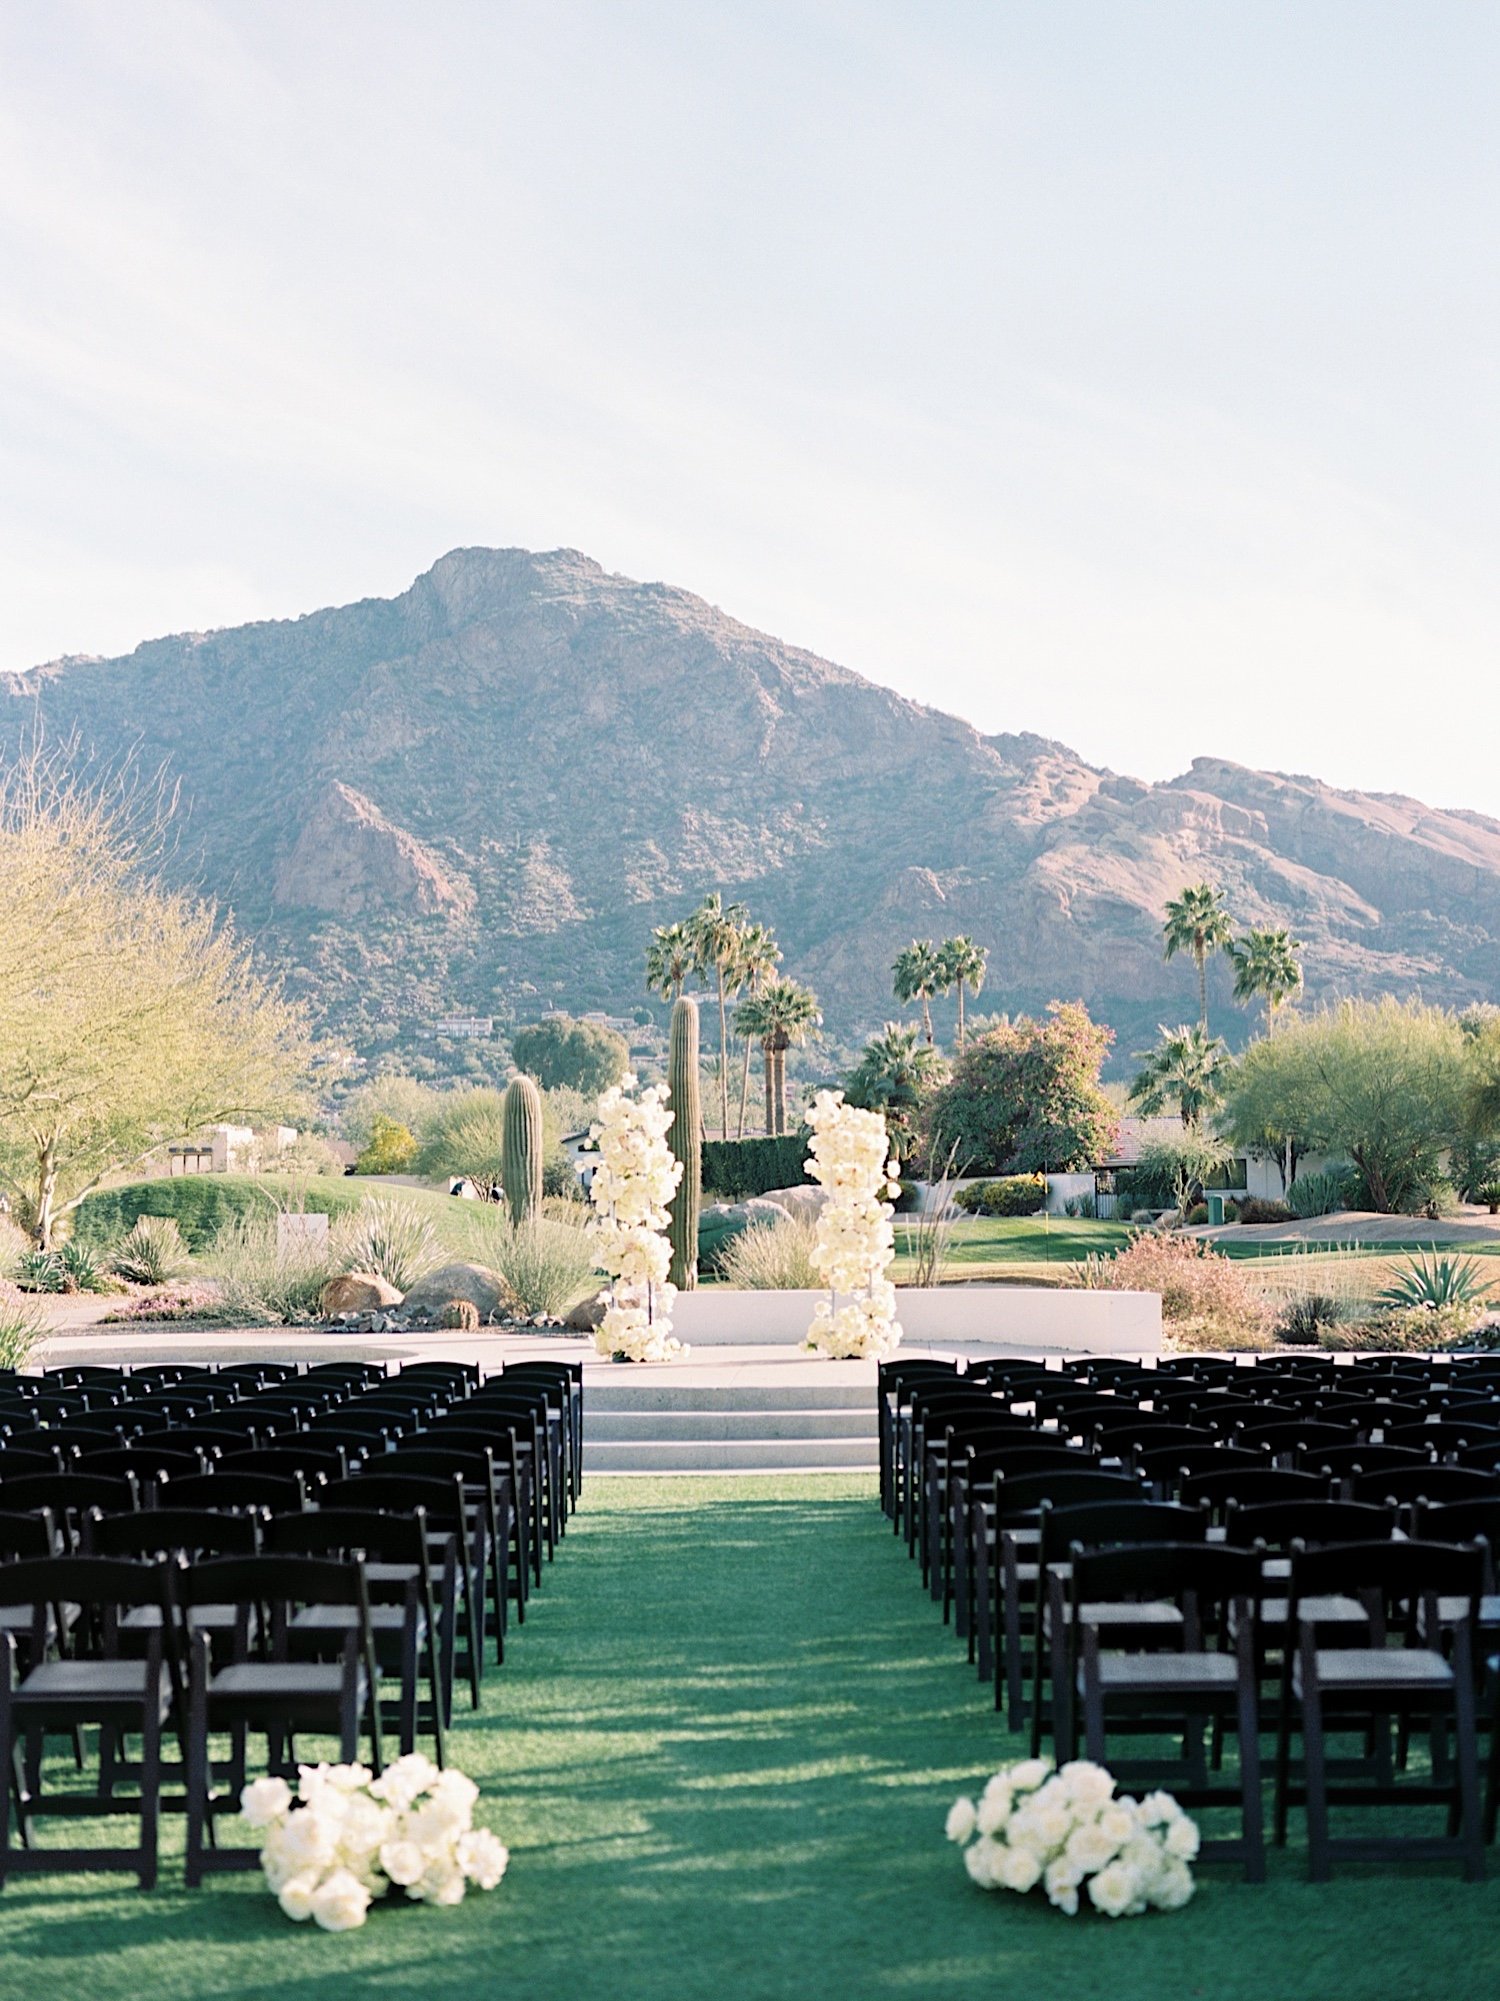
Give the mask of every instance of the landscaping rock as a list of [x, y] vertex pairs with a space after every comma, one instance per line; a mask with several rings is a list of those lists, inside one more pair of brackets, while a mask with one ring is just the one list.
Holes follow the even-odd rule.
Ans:
[[524, 1309], [507, 1280], [498, 1272], [478, 1264], [456, 1262], [441, 1267], [418, 1281], [405, 1298], [402, 1317], [435, 1319], [451, 1300], [467, 1300], [474, 1305], [482, 1322], [518, 1316]]
[[323, 1318], [330, 1320], [388, 1309], [401, 1303], [402, 1296], [399, 1291], [378, 1275], [362, 1272], [355, 1272], [330, 1279], [320, 1293], [320, 1310]]
[[769, 1191], [744, 1206], [753, 1209], [760, 1205], [769, 1205], [800, 1221], [814, 1222], [822, 1209], [827, 1198], [827, 1191], [820, 1184], [804, 1183], [797, 1186]]
[[571, 1331], [582, 1333], [591, 1333], [601, 1324], [606, 1310], [606, 1303], [599, 1298], [591, 1297], [582, 1301], [569, 1312], [563, 1324]]

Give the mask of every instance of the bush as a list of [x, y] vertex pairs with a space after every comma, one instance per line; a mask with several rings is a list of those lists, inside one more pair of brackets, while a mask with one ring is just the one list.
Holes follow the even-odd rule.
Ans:
[[1191, 1206], [1183, 1220], [1188, 1227], [1195, 1227], [1206, 1225], [1209, 1221], [1209, 1211], [1206, 1203], [1200, 1202]]
[[16, 1259], [14, 1283], [23, 1292], [47, 1294], [59, 1294], [68, 1289], [61, 1259], [57, 1253], [30, 1246]]
[[1002, 1177], [975, 1182], [958, 1190], [954, 1197], [955, 1205], [968, 1214], [999, 1218], [1029, 1216], [1046, 1207], [1047, 1181], [1040, 1173]]
[[1474, 1198], [1476, 1202], [1485, 1206], [1492, 1215], [1500, 1211], [1500, 1180], [1485, 1181], [1474, 1190]]
[[1245, 1225], [1278, 1224], [1294, 1220], [1294, 1212], [1287, 1203], [1248, 1196], [1239, 1206], [1239, 1221]]
[[1309, 1219], [1347, 1209], [1353, 1205], [1357, 1192], [1357, 1175], [1350, 1169], [1337, 1168], [1301, 1176], [1293, 1180], [1287, 1195], [1287, 1205], [1296, 1218]]
[[1125, 1249], [1108, 1258], [1091, 1257], [1079, 1273], [1077, 1283], [1104, 1289], [1155, 1292], [1161, 1296], [1163, 1320], [1177, 1346], [1196, 1348], [1253, 1348], [1265, 1346], [1269, 1337], [1269, 1317], [1265, 1305], [1242, 1268], [1203, 1240], [1147, 1231], [1136, 1237]]
[[24, 1368], [38, 1342], [44, 1336], [45, 1326], [37, 1309], [29, 1305], [17, 1287], [0, 1279], [0, 1368], [15, 1370]]
[[110, 1261], [111, 1269], [126, 1282], [150, 1286], [163, 1286], [183, 1277], [191, 1267], [191, 1259], [177, 1223], [173, 1218], [148, 1215], [140, 1218], [118, 1245]]
[[[206, 1252], [230, 1222], [272, 1216], [284, 1184], [254, 1176], [203, 1174], [162, 1177], [98, 1191], [84, 1199], [75, 1214], [73, 1240], [103, 1251], [118, 1242], [143, 1215], [174, 1218], [190, 1253]], [[359, 1205], [363, 1191], [348, 1188], [341, 1179], [322, 1177], [298, 1190], [304, 1208], [335, 1218]]]
[[1326, 1350], [1431, 1353], [1471, 1345], [1477, 1316], [1475, 1307], [1455, 1304], [1444, 1306], [1416, 1306], [1382, 1311], [1364, 1321], [1322, 1329], [1321, 1344]]
[[1488, 1280], [1474, 1259], [1452, 1255], [1423, 1253], [1396, 1270], [1391, 1282], [1378, 1296], [1379, 1304], [1399, 1309], [1425, 1308], [1476, 1307], [1488, 1291]]
[[177, 1281], [134, 1297], [104, 1316], [104, 1324], [190, 1320], [218, 1321], [224, 1318], [223, 1294], [218, 1284], [202, 1281]]
[[391, 1198], [367, 1196], [356, 1210], [340, 1218], [330, 1232], [330, 1259], [336, 1275], [358, 1271], [378, 1276], [403, 1294], [428, 1272], [441, 1265], [446, 1252], [432, 1221], [410, 1204]]
[[468, 1233], [478, 1260], [505, 1277], [527, 1315], [562, 1316], [597, 1283], [593, 1237], [582, 1223], [556, 1221], [541, 1217], [515, 1224], [504, 1207], [488, 1207], [469, 1224]]
[[810, 1133], [804, 1128], [787, 1135], [736, 1140], [704, 1140], [702, 1151], [702, 1185], [704, 1195], [723, 1201], [740, 1201], [775, 1190], [802, 1185], [806, 1179], [805, 1170]]
[[70, 1241], [59, 1249], [56, 1256], [63, 1278], [63, 1290], [72, 1293], [98, 1293], [114, 1289], [100, 1264], [88, 1246]]
[[410, 1169], [420, 1150], [418, 1140], [407, 1126], [384, 1114], [377, 1114], [373, 1119], [368, 1144], [360, 1151], [356, 1163], [356, 1172], [362, 1175], [384, 1175], [404, 1173]]
[[216, 1239], [205, 1259], [208, 1270], [222, 1282], [223, 1317], [252, 1324], [307, 1324], [319, 1318], [321, 1288], [334, 1273], [329, 1245], [298, 1237], [282, 1238], [275, 1214], [251, 1215], [231, 1220]]
[[32, 1245], [28, 1235], [7, 1217], [0, 1215], [0, 1282], [14, 1283], [15, 1274], [21, 1258]]
[[719, 1256], [719, 1271], [728, 1285], [750, 1289], [816, 1289], [821, 1283], [811, 1261], [816, 1229], [812, 1223], [787, 1217], [768, 1222], [757, 1222], [733, 1236]]
[[1338, 1328], [1342, 1319], [1339, 1303], [1333, 1296], [1320, 1293], [1309, 1293], [1296, 1296], [1287, 1301], [1278, 1315], [1275, 1326], [1276, 1337], [1282, 1344], [1300, 1346], [1316, 1346], [1320, 1344], [1326, 1331]]

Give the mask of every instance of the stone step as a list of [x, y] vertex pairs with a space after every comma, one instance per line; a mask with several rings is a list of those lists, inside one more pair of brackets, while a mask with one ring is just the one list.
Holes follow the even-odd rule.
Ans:
[[735, 1409], [599, 1410], [587, 1408], [585, 1434], [588, 1444], [658, 1440], [675, 1443], [712, 1440], [877, 1439], [877, 1420], [873, 1403], [856, 1409]]
[[751, 1384], [673, 1384], [659, 1380], [596, 1383], [591, 1377], [584, 1384], [585, 1423], [597, 1413], [655, 1411], [751, 1411], [868, 1410], [873, 1414], [875, 1407], [875, 1383], [802, 1383], [779, 1386]]
[[587, 1474], [848, 1470], [875, 1471], [878, 1457], [874, 1438], [822, 1438], [727, 1440], [666, 1440], [612, 1441], [585, 1439], [584, 1469]]

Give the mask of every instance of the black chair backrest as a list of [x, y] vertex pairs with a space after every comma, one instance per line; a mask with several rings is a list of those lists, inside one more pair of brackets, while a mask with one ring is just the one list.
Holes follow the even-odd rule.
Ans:
[[1425, 1466], [1396, 1468], [1364, 1472], [1349, 1483], [1355, 1499], [1406, 1502], [1425, 1500], [1437, 1502], [1479, 1499], [1500, 1494], [1500, 1475], [1473, 1468], [1429, 1464]]
[[1074, 1542], [1093, 1547], [1152, 1542], [1190, 1543], [1205, 1540], [1209, 1520], [1206, 1510], [1150, 1500], [1096, 1500], [1060, 1506], [1045, 1505], [1039, 1515], [1038, 1561], [1045, 1565], [1062, 1559]]
[[1325, 1469], [1340, 1477], [1377, 1471], [1426, 1466], [1432, 1463], [1429, 1455], [1411, 1448], [1356, 1442], [1333, 1447], [1321, 1445], [1307, 1449], [1304, 1463], [1312, 1470]]
[[1484, 1536], [1492, 1551], [1500, 1548], [1500, 1492], [1490, 1495], [1444, 1502], [1418, 1502], [1413, 1519], [1413, 1532], [1417, 1539], [1453, 1543]]
[[1114, 1548], [1090, 1549], [1080, 1542], [1071, 1547], [1072, 1574], [1070, 1596], [1075, 1608], [1087, 1603], [1195, 1599], [1199, 1609], [1236, 1600], [1257, 1602], [1262, 1590], [1258, 1555], [1207, 1543], [1185, 1542], [1138, 1543]]
[[339, 1507], [274, 1518], [265, 1525], [263, 1546], [267, 1553], [347, 1556], [355, 1551], [382, 1563], [426, 1563], [428, 1515], [420, 1506], [408, 1515], [376, 1510]]
[[299, 1474], [231, 1470], [225, 1467], [191, 1479], [172, 1482], [170, 1494], [172, 1505], [179, 1508], [225, 1511], [253, 1508], [299, 1509], [307, 1504], [306, 1482]]
[[442, 1529], [457, 1526], [461, 1531], [466, 1520], [462, 1476], [454, 1471], [439, 1475], [368, 1471], [328, 1484], [320, 1497], [325, 1509], [364, 1511], [410, 1515], [423, 1508], [432, 1524]]
[[312, 1604], [362, 1606], [369, 1604], [362, 1563], [280, 1553], [272, 1555], [232, 1556], [205, 1560], [173, 1573], [173, 1588], [179, 1603], [187, 1607], [218, 1603], [280, 1606]]
[[1100, 1462], [1086, 1448], [1062, 1442], [1038, 1442], [1036, 1433], [1027, 1433], [1014, 1440], [1005, 1439], [991, 1440], [966, 1455], [962, 1463], [971, 1480], [998, 1476], [1008, 1481], [1020, 1477], [1044, 1475], [1054, 1470], [1061, 1474], [1092, 1469]]
[[1484, 1588], [1486, 1550], [1482, 1543], [1458, 1545], [1425, 1541], [1389, 1539], [1306, 1548], [1292, 1545], [1289, 1584], [1289, 1617], [1302, 1598], [1327, 1594], [1356, 1595], [1377, 1591], [1388, 1601], [1411, 1603], [1440, 1596], [1468, 1598], [1475, 1611]]
[[94, 1507], [109, 1513], [134, 1511], [139, 1504], [139, 1488], [133, 1477], [92, 1475], [86, 1471], [68, 1471], [7, 1481], [2, 1489], [7, 1510], [28, 1513], [44, 1507], [59, 1517]]
[[1231, 1503], [1225, 1514], [1225, 1542], [1243, 1549], [1259, 1542], [1274, 1551], [1283, 1552], [1297, 1539], [1311, 1546], [1336, 1542], [1373, 1541], [1391, 1533], [1397, 1524], [1391, 1509], [1371, 1503], [1323, 1498], [1310, 1500], [1294, 1499], [1239, 1506]]
[[87, 1552], [102, 1556], [142, 1559], [161, 1558], [181, 1554], [196, 1558], [212, 1556], [249, 1555], [256, 1553], [258, 1524], [254, 1516], [170, 1507], [146, 1510], [134, 1515], [108, 1517], [92, 1509], [85, 1522], [84, 1541]]
[[1248, 1506], [1288, 1502], [1316, 1502], [1330, 1498], [1330, 1480], [1315, 1473], [1269, 1467], [1262, 1455], [1253, 1455], [1257, 1463], [1195, 1473], [1181, 1483], [1180, 1498], [1186, 1504], [1206, 1503], [1216, 1512], [1235, 1502]]
[[1059, 1508], [1076, 1503], [1099, 1501], [1132, 1501], [1147, 1498], [1139, 1480], [1127, 1473], [1059, 1469], [996, 1479], [995, 1494], [998, 1520], [1009, 1521], [1036, 1514], [1043, 1505], [1050, 1502]]
[[[43, 1509], [33, 1513], [0, 1512], [0, 1561], [7, 1564], [18, 1559], [42, 1558], [53, 1554], [56, 1548], [55, 1529], [50, 1511]], [[0, 1597], [4, 1596], [6, 1588], [0, 1573]]]

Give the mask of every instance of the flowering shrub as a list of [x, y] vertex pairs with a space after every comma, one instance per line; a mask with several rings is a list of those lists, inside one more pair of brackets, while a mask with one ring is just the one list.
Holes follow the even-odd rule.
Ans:
[[963, 1847], [966, 1872], [983, 1889], [1007, 1889], [1024, 1894], [1040, 1885], [1054, 1907], [1076, 1916], [1082, 1890], [1095, 1908], [1108, 1917], [1136, 1916], [1151, 1908], [1174, 1911], [1188, 1903], [1195, 1889], [1190, 1864], [1199, 1852], [1200, 1832], [1171, 1796], [1158, 1791], [1141, 1800], [1116, 1796], [1114, 1778], [1103, 1766], [1078, 1760], [1053, 1773], [1050, 1760], [1037, 1758], [1006, 1765], [989, 1781], [979, 1799], [959, 1798], [947, 1815], [946, 1836]]
[[[839, 1091], [818, 1093], [811, 1116], [812, 1138], [806, 1172], [828, 1192], [817, 1219], [812, 1254], [813, 1267], [831, 1295], [818, 1305], [805, 1344], [810, 1350], [835, 1358], [883, 1357], [894, 1350], [902, 1334], [895, 1317], [895, 1290], [885, 1274], [895, 1254], [891, 1204], [881, 1198], [899, 1193], [896, 1163], [888, 1158], [888, 1139], [882, 1114], [849, 1106]], [[840, 1306], [839, 1294], [853, 1295]]]
[[1265, 1346], [1271, 1335], [1271, 1307], [1241, 1266], [1213, 1249], [1205, 1240], [1145, 1230], [1112, 1258], [1090, 1257], [1077, 1275], [1077, 1283], [1091, 1287], [1159, 1293], [1167, 1332], [1176, 1346], [1199, 1348], [1245, 1348]]
[[671, 1121], [666, 1087], [654, 1086], [632, 1097], [632, 1077], [600, 1096], [597, 1121], [590, 1130], [600, 1152], [589, 1191], [597, 1215], [592, 1226], [601, 1264], [611, 1277], [607, 1309], [595, 1335], [597, 1351], [621, 1361], [665, 1361], [685, 1351], [671, 1335], [671, 1309], [677, 1291], [669, 1282], [668, 1207], [681, 1179], [682, 1165], [672, 1156], [666, 1137]]
[[286, 1915], [300, 1922], [309, 1918], [328, 1931], [344, 1931], [363, 1925], [372, 1898], [400, 1889], [409, 1898], [442, 1906], [461, 1902], [470, 1883], [486, 1891], [498, 1885], [508, 1865], [508, 1851], [493, 1833], [470, 1825], [478, 1787], [457, 1769], [441, 1770], [420, 1753], [411, 1753], [389, 1765], [378, 1779], [360, 1764], [301, 1766], [296, 1794], [282, 1777], [259, 1778], [242, 1789], [241, 1812], [262, 1837], [260, 1857], [267, 1882]]
[[221, 1288], [214, 1283], [202, 1281], [181, 1281], [157, 1287], [132, 1297], [104, 1316], [104, 1323], [110, 1324], [224, 1317], [224, 1303]]

